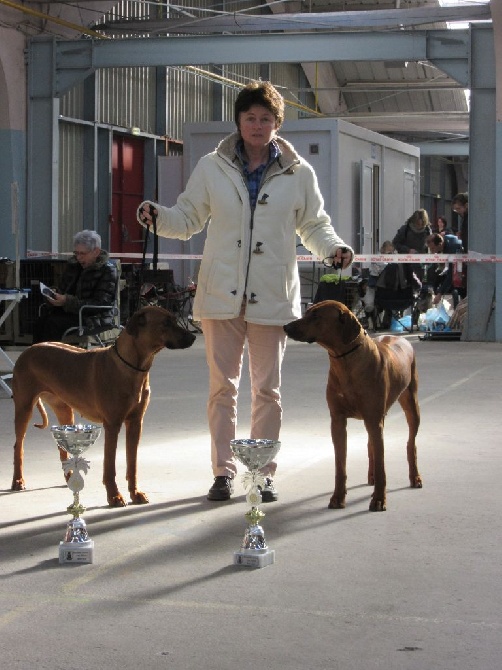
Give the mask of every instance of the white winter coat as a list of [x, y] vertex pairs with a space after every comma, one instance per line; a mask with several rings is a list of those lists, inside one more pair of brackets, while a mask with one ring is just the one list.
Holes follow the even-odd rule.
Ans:
[[176, 205], [169, 208], [147, 201], [141, 204], [137, 215], [142, 206], [153, 204], [158, 211], [157, 232], [160, 236], [185, 240], [207, 227], [207, 236], [197, 282], [193, 311], [193, 320], [236, 318], [246, 297], [245, 318], [248, 322], [270, 325], [282, 325], [301, 316], [300, 283], [296, 255], [296, 234], [300, 236], [303, 246], [322, 258], [333, 255], [338, 246], [348, 247], [335, 232], [326, 211], [313, 168], [297, 154], [292, 145], [280, 137], [275, 138], [282, 153], [269, 167], [262, 181], [255, 210], [251, 209], [248, 190], [234, 148], [240, 136], [237, 132], [222, 140], [216, 150], [201, 158], [190, 176], [185, 191], [178, 197]]

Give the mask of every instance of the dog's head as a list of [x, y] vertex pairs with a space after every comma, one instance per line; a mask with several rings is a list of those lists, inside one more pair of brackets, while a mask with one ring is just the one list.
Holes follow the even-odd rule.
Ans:
[[127, 322], [126, 327], [126, 332], [135, 339], [140, 338], [143, 340], [146, 348], [152, 351], [159, 350], [165, 347], [169, 349], [183, 349], [192, 346], [195, 340], [195, 335], [179, 325], [174, 315], [166, 309], [156, 306], [147, 306], [134, 313]]
[[346, 345], [355, 340], [362, 331], [362, 326], [352, 312], [342, 303], [330, 299], [311, 306], [302, 318], [291, 322], [285, 325], [284, 329], [288, 336], [294, 340], [309, 343], [315, 342], [329, 350], [336, 351], [340, 345]]

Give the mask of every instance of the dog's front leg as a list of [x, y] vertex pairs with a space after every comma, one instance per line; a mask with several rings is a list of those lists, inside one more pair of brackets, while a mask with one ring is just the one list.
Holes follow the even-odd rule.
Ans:
[[384, 458], [384, 443], [383, 434], [384, 426], [383, 421], [373, 422], [364, 421], [368, 435], [368, 453], [373, 455], [373, 471], [374, 489], [371, 501], [370, 500], [369, 511], [386, 511], [386, 478]]
[[331, 414], [331, 433], [335, 456], [335, 489], [328, 506], [331, 509], [338, 509], [345, 508], [346, 490], [346, 478], [347, 436], [347, 418], [334, 410]]
[[137, 485], [137, 452], [142, 430], [142, 416], [140, 417], [135, 417], [125, 422], [126, 428], [126, 453], [127, 471], [126, 475], [130, 497], [133, 504], [145, 504], [149, 502], [147, 495], [143, 492], [138, 490]]
[[118, 436], [121, 424], [109, 424], [104, 422], [105, 441], [104, 448], [103, 479], [103, 483], [107, 492], [107, 498], [108, 504], [112, 507], [122, 507], [127, 505], [127, 502], [119, 491], [116, 482], [116, 455]]

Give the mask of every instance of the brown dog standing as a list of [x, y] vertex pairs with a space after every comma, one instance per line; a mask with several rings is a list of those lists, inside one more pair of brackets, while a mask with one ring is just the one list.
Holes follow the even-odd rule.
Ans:
[[[85, 350], [66, 344], [53, 342], [34, 345], [25, 350], [16, 361], [13, 373], [13, 394], [15, 409], [15, 423], [14, 468], [12, 491], [24, 490], [23, 465], [24, 441], [29, 421], [36, 403], [42, 417], [42, 424], [34, 424], [40, 428], [48, 427], [48, 419], [42, 400], [53, 409], [61, 425], [74, 424], [74, 411], [94, 422], [103, 424], [105, 441], [103, 479], [109, 505], [115, 507], [127, 505], [117, 486], [115, 463], [118, 435], [122, 425], [126, 425], [126, 455], [128, 488], [132, 503], [148, 503], [147, 495], [137, 489], [137, 451], [142, 429], [143, 418], [150, 399], [149, 371], [156, 354], [164, 348], [179, 349], [190, 347], [196, 339], [194, 335], [177, 325], [175, 317], [165, 309], [158, 307], [144, 307], [132, 316], [114, 344], [110, 347]], [[66, 451], [60, 450], [60, 457], [63, 461], [70, 457]]]
[[405, 413], [409, 429], [407, 452], [410, 486], [416, 488], [422, 488], [422, 481], [417, 467], [416, 438], [420, 421], [420, 415], [417, 394], [418, 381], [414, 351], [411, 345], [405, 338], [389, 335], [370, 338], [350, 310], [341, 303], [329, 300], [316, 304], [310, 308], [303, 317], [284, 326], [285, 333], [294, 340], [311, 343], [316, 342], [329, 352], [330, 367], [327, 388], [327, 401], [331, 418], [331, 431], [335, 454], [335, 489], [329, 504], [329, 508], [345, 508], [346, 490], [347, 418], [363, 419], [368, 435], [368, 454], [369, 458], [368, 483], [375, 486], [369, 508], [372, 512], [386, 510], [386, 479], [384, 457], [384, 422], [386, 414], [397, 399]]

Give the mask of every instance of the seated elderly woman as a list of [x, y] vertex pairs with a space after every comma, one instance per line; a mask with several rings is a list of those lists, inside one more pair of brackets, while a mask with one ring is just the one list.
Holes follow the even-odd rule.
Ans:
[[109, 261], [108, 251], [101, 249], [101, 236], [94, 231], [84, 230], [74, 235], [74, 254], [69, 260], [59, 286], [52, 297], [46, 297], [47, 305], [33, 327], [33, 343], [48, 341], [60, 341], [67, 328], [79, 325], [79, 310], [84, 305], [110, 305], [110, 310], [88, 310], [85, 314], [85, 327], [91, 329], [104, 329], [113, 327], [113, 313], [118, 277], [116, 266]]

